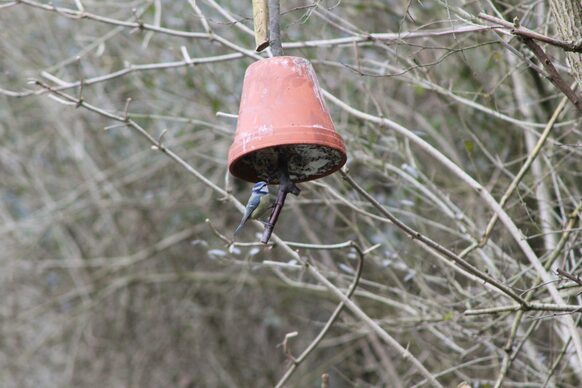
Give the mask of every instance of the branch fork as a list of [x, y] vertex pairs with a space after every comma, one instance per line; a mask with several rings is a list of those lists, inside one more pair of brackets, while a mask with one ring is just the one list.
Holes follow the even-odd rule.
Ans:
[[291, 181], [288, 172], [286, 156], [280, 154], [279, 159], [279, 171], [280, 181], [275, 206], [268, 221], [265, 224], [265, 228], [261, 240], [262, 243], [267, 244], [270, 238], [281, 211], [284, 205], [287, 194], [299, 195], [301, 190]]

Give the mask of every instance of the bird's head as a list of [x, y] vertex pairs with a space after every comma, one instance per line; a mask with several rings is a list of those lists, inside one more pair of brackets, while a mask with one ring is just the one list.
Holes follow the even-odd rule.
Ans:
[[269, 192], [267, 183], [263, 181], [262, 181], [255, 183], [255, 184], [252, 189], [252, 192], [257, 194], [264, 195], [268, 194]]

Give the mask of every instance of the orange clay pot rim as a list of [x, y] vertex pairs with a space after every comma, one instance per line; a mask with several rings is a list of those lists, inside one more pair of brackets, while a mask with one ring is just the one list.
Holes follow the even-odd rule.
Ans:
[[[313, 175], [308, 178], [295, 180], [292, 182], [297, 183], [302, 183], [323, 178], [333, 174], [341, 169], [347, 162], [347, 158], [344, 157], [339, 164], [325, 173]], [[277, 185], [280, 183], [278, 178], [267, 182], [267, 185]], [[235, 177], [244, 181], [253, 183], [257, 180], [251, 180], [237, 176], [238, 175], [230, 174]]]
[[290, 143], [278, 144], [271, 145], [267, 145], [256, 148], [249, 152], [243, 154], [232, 160], [229, 166], [229, 171], [244, 157], [256, 152], [270, 148], [274, 148], [286, 146], [303, 145], [308, 145], [306, 146], [315, 145], [324, 148], [332, 149], [340, 152], [341, 158], [343, 161], [340, 166], [347, 160], [347, 156], [345, 152], [345, 148], [339, 145], [329, 144], [323, 145], [319, 143], [309, 142], [294, 142]]

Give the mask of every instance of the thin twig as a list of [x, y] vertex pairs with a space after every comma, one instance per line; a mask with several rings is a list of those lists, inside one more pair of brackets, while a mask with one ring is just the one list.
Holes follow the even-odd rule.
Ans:
[[[515, 242], [520, 248], [530, 263], [542, 279], [546, 287], [555, 303], [565, 305], [564, 300], [553, 283], [552, 279], [529, 244], [525, 240], [522, 233], [513, 220], [494, 198], [489, 191], [461, 168], [430, 144], [406, 128], [391, 120], [374, 116], [356, 109], [323, 89], [323, 93], [326, 98], [338, 106], [356, 117], [388, 127], [406, 138], [444, 165], [448, 170], [459, 178], [478, 193], [486, 205], [490, 207], [493, 212], [497, 213], [500, 219]], [[582, 342], [573, 320], [570, 316], [564, 316], [560, 318], [565, 324], [573, 339], [575, 346], [578, 359], [582, 364]]]
[[196, 0], [188, 0], [189, 3], [193, 9], [200, 19], [201, 22], [206, 33], [211, 34], [213, 33], [211, 28], [208, 22], [206, 17], [198, 6]]
[[548, 75], [548, 79], [567, 97], [578, 110], [582, 113], [582, 99], [565, 81], [558, 72], [551, 60], [540, 46], [532, 39], [522, 37], [523, 42], [526, 44], [542, 64]]
[[517, 26], [513, 23], [481, 12], [477, 17], [495, 23], [508, 29], [510, 29], [511, 34], [518, 36], [543, 42], [563, 49], [566, 51], [582, 53], [582, 42], [578, 41], [565, 41], [544, 35], [521, 26]]
[[[331, 328], [333, 324], [339, 316], [345, 305], [342, 300], [336, 308], [320, 332], [301, 354], [299, 357], [291, 359], [292, 364], [276, 385], [276, 388], [281, 388], [285, 384], [295, 371], [301, 364], [313, 351], [319, 344]], [[359, 246], [353, 242], [350, 242], [350, 247], [354, 249], [358, 256], [358, 263], [353, 281], [346, 294], [346, 298], [351, 298], [353, 295], [359, 283], [359, 282], [363, 268], [365, 255]]]
[[[516, 357], [518, 349], [514, 350], [514, 341], [517, 334], [518, 328], [524, 315], [524, 310], [519, 310], [514, 318], [508, 338], [504, 347], [505, 353], [500, 371], [496, 381], [495, 387], [501, 387], [504, 379], [512, 364], [512, 360]], [[582, 211], [582, 200], [578, 205], [568, 216], [568, 220], [561, 237], [553, 251], [548, 257], [544, 265], [545, 270], [549, 270], [560, 255], [571, 235], [574, 227], [578, 219], [580, 211]], [[543, 281], [539, 275], [530, 288], [525, 297], [528, 302], [532, 300], [536, 290]], [[522, 342], [526, 340], [528, 336], [524, 336]], [[572, 337], [567, 342], [569, 343]]]
[[464, 312], [464, 315], [469, 316], [483, 315], [514, 311], [536, 311], [559, 312], [568, 312], [573, 313], [582, 311], [582, 306], [578, 305], [562, 305], [538, 303], [530, 303], [526, 309], [521, 305], [517, 304], [506, 306], [502, 306], [480, 309], [469, 309]]
[[345, 170], [340, 170], [343, 177], [350, 185], [368, 201], [396, 226], [407, 234], [411, 239], [419, 241], [438, 252], [471, 274], [479, 278], [495, 287], [511, 298], [518, 302], [522, 307], [527, 308], [528, 304], [526, 300], [521, 297], [509, 287], [505, 285], [488, 275], [480, 271], [462, 258], [451, 251], [415, 230], [405, 224], [396, 217], [351, 178]]
[[[564, 344], [558, 356], [555, 360], [551, 367], [549, 372], [544, 382], [543, 387], [543, 388], [547, 387], [547, 386], [558, 367], [564, 357], [571, 342], [572, 338], [570, 337]], [[582, 320], [582, 315], [579, 315], [579, 316], [576, 323], [578, 326]]]
[[[565, 106], [567, 101], [565, 96], [558, 105], [547, 124], [538, 141], [515, 177], [509, 185], [499, 201], [499, 206], [504, 207], [507, 202], [517, 188], [519, 184], [534, 162], [540, 153], [554, 126], [554, 125]], [[498, 215], [496, 212], [489, 221], [480, 241], [480, 246], [484, 246], [488, 240], [498, 219]]]
[[578, 276], [573, 275], [566, 271], [560, 268], [558, 268], [557, 271], [558, 274], [576, 283], [581, 286], [582, 286], [582, 279]]

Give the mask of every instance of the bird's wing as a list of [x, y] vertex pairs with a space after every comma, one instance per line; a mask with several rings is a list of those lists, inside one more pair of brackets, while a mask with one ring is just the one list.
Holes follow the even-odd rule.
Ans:
[[260, 195], [255, 194], [253, 193], [249, 199], [249, 200], [246, 207], [245, 212], [239, 225], [236, 229], [234, 233], [235, 235], [238, 234], [246, 222], [251, 216], [257, 207], [259, 206], [261, 199]]

